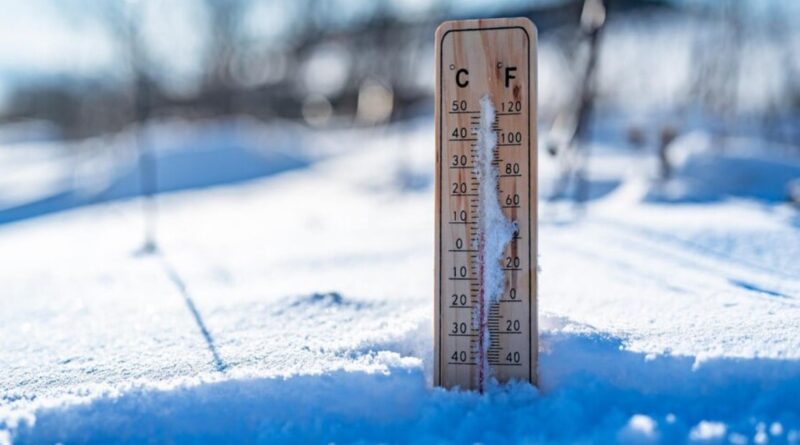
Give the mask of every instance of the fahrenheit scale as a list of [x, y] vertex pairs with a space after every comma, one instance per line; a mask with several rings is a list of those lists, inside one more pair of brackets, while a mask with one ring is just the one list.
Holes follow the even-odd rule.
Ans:
[[[439, 386], [483, 390], [492, 379], [502, 382], [515, 379], [536, 383], [538, 340], [536, 294], [537, 229], [536, 94], [536, 29], [527, 18], [446, 21], [436, 31], [436, 129], [435, 352], [434, 381]], [[497, 136], [494, 146], [492, 164], [496, 169], [496, 198], [505, 217], [515, 225], [515, 231], [500, 258], [485, 258], [481, 251], [483, 239], [480, 208], [483, 198], [482, 176], [476, 168], [481, 114], [488, 114], [482, 98], [489, 98], [495, 118], [491, 128]], [[502, 268], [502, 290], [487, 305], [483, 271], [488, 267]]]

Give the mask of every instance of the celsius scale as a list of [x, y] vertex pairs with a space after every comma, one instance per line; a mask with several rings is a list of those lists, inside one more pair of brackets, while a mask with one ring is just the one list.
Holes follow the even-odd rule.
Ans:
[[[525, 18], [447, 21], [436, 30], [436, 119], [435, 317], [435, 346], [434, 381], [437, 386], [483, 391], [494, 382], [506, 382], [513, 379], [537, 383], [538, 336], [537, 319], [537, 140], [536, 127], [537, 93], [536, 60], [537, 32], [531, 21]], [[502, 237], [503, 228], [514, 227], [494, 254], [487, 250], [493, 239]], [[499, 227], [487, 222], [493, 208]], [[481, 158], [486, 162], [481, 170]]]

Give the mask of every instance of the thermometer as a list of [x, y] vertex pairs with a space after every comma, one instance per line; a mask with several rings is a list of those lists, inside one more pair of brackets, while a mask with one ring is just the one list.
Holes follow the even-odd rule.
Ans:
[[435, 352], [434, 379], [437, 386], [484, 391], [493, 381], [504, 382], [514, 379], [536, 383], [538, 340], [536, 294], [537, 235], [536, 28], [527, 18], [446, 21], [436, 31], [436, 119], [435, 316]]

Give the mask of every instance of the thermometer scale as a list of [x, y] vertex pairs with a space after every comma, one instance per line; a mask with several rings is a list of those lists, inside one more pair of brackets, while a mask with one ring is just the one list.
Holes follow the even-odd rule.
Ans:
[[[483, 391], [493, 378], [502, 383], [515, 378], [536, 384], [538, 340], [536, 297], [537, 230], [536, 93], [536, 29], [527, 18], [452, 21], [443, 23], [436, 31], [436, 129], [435, 352], [434, 379], [436, 385]], [[497, 238], [495, 228], [487, 221], [493, 207], [501, 225], [514, 228], [500, 246], [503, 255], [494, 256], [486, 251], [489, 240]], [[490, 157], [481, 172], [480, 164], [482, 148]], [[497, 279], [487, 278], [493, 270]]]

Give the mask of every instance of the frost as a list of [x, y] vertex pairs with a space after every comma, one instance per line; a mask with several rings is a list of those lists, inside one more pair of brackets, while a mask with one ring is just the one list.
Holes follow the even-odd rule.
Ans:
[[503, 214], [499, 201], [498, 190], [498, 175], [494, 163], [497, 137], [492, 127], [495, 120], [495, 110], [490, 98], [487, 94], [480, 99], [481, 108], [480, 123], [477, 136], [475, 170], [479, 183], [479, 237], [475, 242], [479, 257], [478, 263], [480, 280], [479, 310], [477, 311], [479, 332], [479, 359], [480, 365], [478, 386], [482, 392], [486, 382], [491, 376], [486, 352], [490, 343], [488, 323], [488, 316], [491, 305], [497, 302], [504, 289], [504, 276], [501, 263], [505, 247], [512, 238], [517, 226]]

